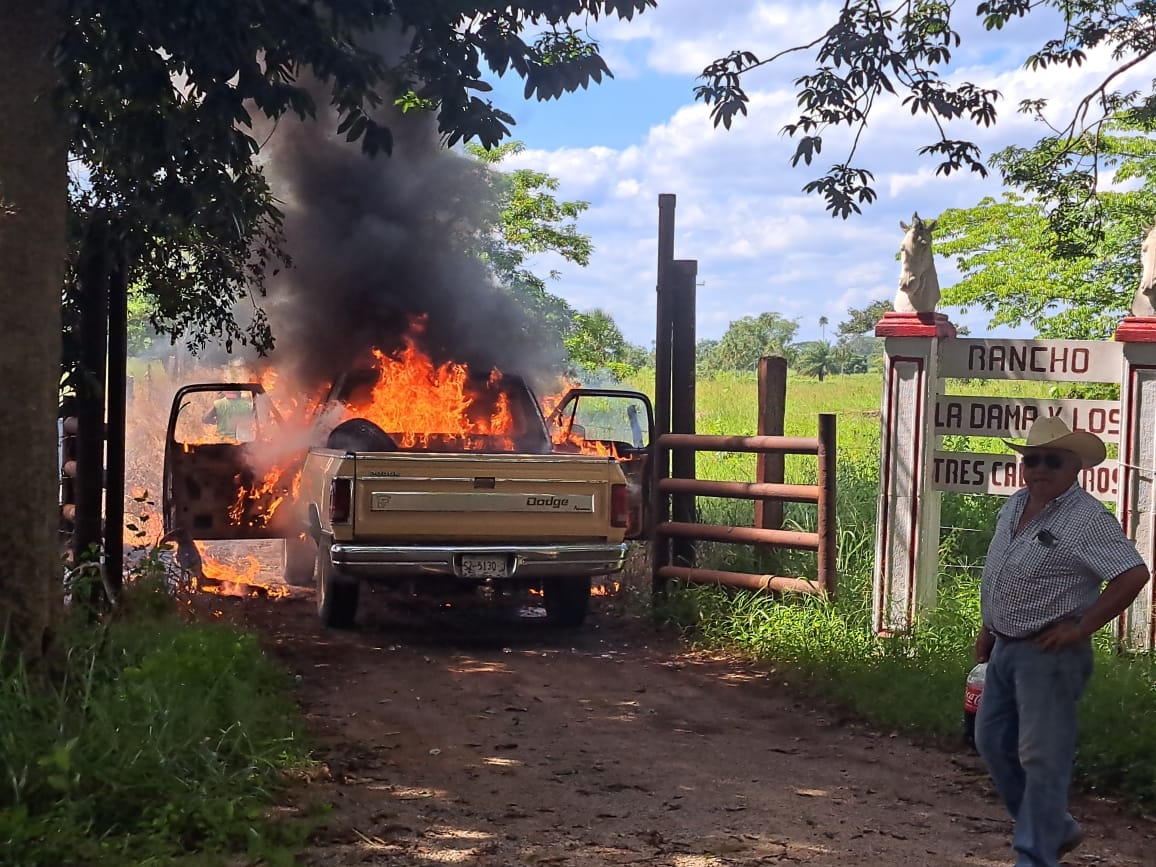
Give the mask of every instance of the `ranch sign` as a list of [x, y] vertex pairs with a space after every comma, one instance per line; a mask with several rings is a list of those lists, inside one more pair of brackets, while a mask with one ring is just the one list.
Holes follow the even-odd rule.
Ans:
[[[1122, 344], [1096, 341], [960, 339], [944, 340], [939, 353], [938, 376], [942, 379], [1003, 379], [1092, 383], [1115, 382], [1121, 376]], [[951, 394], [935, 397], [930, 434], [1023, 439], [1033, 422], [1042, 417], [1061, 417], [1071, 429], [1090, 432], [1109, 442], [1118, 442], [1121, 430], [1120, 401], [1065, 399], [1024, 399]], [[1024, 484], [1016, 454], [974, 454], [936, 450], [932, 460], [930, 481], [934, 490], [1010, 496]], [[1082, 473], [1079, 480], [1082, 487], [1102, 501], [1114, 503], [1118, 500], [1118, 472], [1114, 460]]]
[[[932, 463], [932, 484], [936, 490], [960, 493], [1010, 496], [1025, 484], [1022, 470], [1017, 455], [949, 452], [935, 451]], [[1097, 466], [1082, 471], [1079, 480], [1082, 487], [1101, 501], [1115, 503], [1118, 496], [1118, 468], [1116, 460], [1106, 460]]]
[[939, 360], [939, 376], [946, 378], [1065, 381], [1070, 382], [1118, 382], [1122, 357], [1122, 344], [1097, 341], [956, 339], [944, 343]]

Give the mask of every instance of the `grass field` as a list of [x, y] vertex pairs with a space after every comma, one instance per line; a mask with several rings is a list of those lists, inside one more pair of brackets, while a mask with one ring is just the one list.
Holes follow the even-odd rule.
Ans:
[[[671, 601], [671, 614], [695, 641], [787, 666], [799, 686], [843, 705], [879, 726], [911, 731], [961, 749], [963, 682], [972, 662], [972, 646], [979, 626], [978, 581], [996, 512], [1003, 501], [995, 497], [953, 494], [943, 495], [938, 605], [911, 635], [886, 640], [876, 638], [871, 631], [871, 587], [878, 492], [881, 382], [876, 373], [815, 380], [792, 376], [788, 381], [785, 434], [815, 437], [819, 413], [836, 413], [838, 430], [838, 482], [839, 593], [835, 601], [775, 597], [702, 586], [688, 587]], [[1156, 804], [1156, 733], [1134, 721], [1156, 719], [1156, 660], [1118, 654], [1107, 631], [1097, 636], [1097, 674], [1081, 707], [1083, 732], [1077, 770], [1080, 783], [1121, 797], [1140, 807]], [[757, 401], [755, 376], [740, 374], [697, 383], [697, 432], [708, 434], [754, 434], [756, 427]], [[764, 573], [814, 577], [815, 556], [807, 552], [781, 551], [761, 559], [747, 546], [702, 545], [701, 565]], [[754, 456], [703, 453], [697, 461], [698, 478], [753, 481]], [[749, 502], [699, 499], [702, 522], [750, 526], [754, 509]], [[985, 395], [1049, 396], [1043, 383], [984, 383]], [[786, 481], [809, 484], [815, 477], [814, 458], [787, 456]], [[996, 440], [954, 437], [945, 446], [959, 451], [1010, 451]], [[815, 527], [815, 506], [787, 504], [786, 525], [811, 530]], [[963, 382], [949, 382], [949, 394], [975, 393], [975, 387]], [[642, 374], [630, 385], [649, 392], [653, 380]]]

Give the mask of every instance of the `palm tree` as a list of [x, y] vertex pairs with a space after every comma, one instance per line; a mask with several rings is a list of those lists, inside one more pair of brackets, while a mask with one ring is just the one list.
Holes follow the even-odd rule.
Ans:
[[830, 344], [824, 341], [815, 341], [806, 344], [798, 359], [797, 365], [799, 372], [807, 376], [816, 376], [819, 381], [823, 381], [827, 372], [835, 367], [832, 348]]
[[819, 324], [821, 329], [821, 341], [825, 343], [825, 329], [829, 322], [828, 318], [825, 316], [820, 316], [819, 320]]

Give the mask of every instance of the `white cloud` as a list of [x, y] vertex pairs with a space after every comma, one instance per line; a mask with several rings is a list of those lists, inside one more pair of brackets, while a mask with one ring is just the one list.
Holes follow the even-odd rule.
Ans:
[[840, 6], [834, 3], [756, 2], [749, 0], [726, 0], [722, 2], [704, 2], [700, 0], [661, 0], [657, 8], [648, 11], [631, 22], [616, 22], [597, 28], [597, 33], [607, 47], [615, 43], [648, 44], [644, 60], [650, 68], [660, 73], [695, 76], [713, 60], [738, 49], [755, 51], [762, 58], [791, 46], [791, 40], [809, 41], [828, 29]]

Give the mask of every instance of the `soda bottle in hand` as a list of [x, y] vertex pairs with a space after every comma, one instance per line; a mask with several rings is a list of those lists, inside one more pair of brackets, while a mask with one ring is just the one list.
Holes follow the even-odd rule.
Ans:
[[970, 746], [975, 747], [975, 721], [982, 694], [986, 672], [987, 663], [983, 662], [976, 665], [968, 674], [965, 687], [964, 702], [964, 734], [965, 740]]

